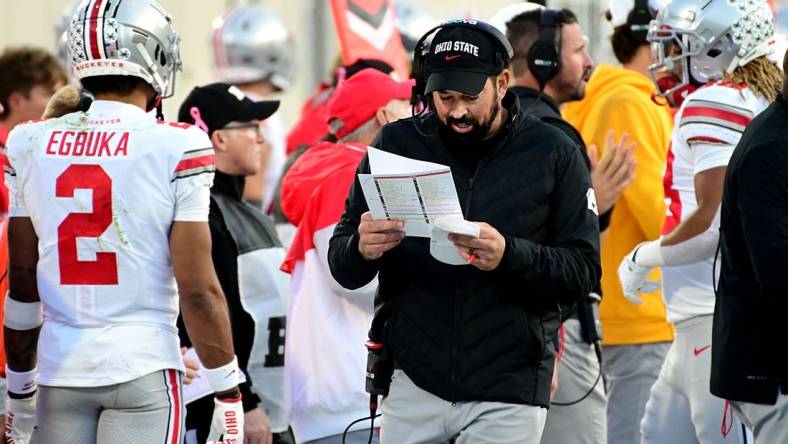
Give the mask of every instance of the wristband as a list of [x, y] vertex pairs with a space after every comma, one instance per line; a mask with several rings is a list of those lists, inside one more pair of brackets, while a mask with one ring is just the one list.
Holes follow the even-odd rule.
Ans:
[[221, 392], [226, 391], [238, 386], [240, 382], [240, 370], [237, 361], [237, 357], [234, 356], [231, 362], [223, 366], [212, 369], [204, 368], [204, 374], [209, 385], [210, 385], [214, 392]]
[[33, 368], [32, 370], [25, 372], [16, 372], [6, 365], [6, 378], [8, 391], [12, 394], [19, 395], [32, 395], [37, 389], [36, 377], [37, 373], [37, 368]]
[[34, 329], [42, 325], [43, 321], [42, 309], [42, 305], [40, 301], [36, 302], [23, 302], [13, 299], [10, 292], [6, 292], [4, 307], [4, 325], [12, 330], [23, 331]]

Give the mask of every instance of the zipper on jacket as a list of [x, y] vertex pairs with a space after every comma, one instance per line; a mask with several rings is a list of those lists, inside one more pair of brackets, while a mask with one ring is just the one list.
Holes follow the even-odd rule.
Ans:
[[[459, 305], [462, 299], [458, 286], [455, 284], [455, 286], [453, 298], [453, 315], [452, 324], [454, 333], [452, 343], [450, 359], [450, 370], [451, 400], [453, 405], [457, 403], [459, 387], [457, 374], [458, 372], [458, 347], [461, 318], [460, 314]], [[457, 282], [458, 275], [458, 271], [455, 269], [455, 283]]]
[[[452, 344], [450, 363], [450, 381], [452, 397], [452, 405], [456, 404], [458, 397], [459, 388], [457, 372], [458, 372], [458, 344], [462, 339], [460, 336], [462, 331], [461, 326], [463, 315], [463, 304], [464, 298], [459, 288], [455, 287], [453, 299], [453, 330], [455, 333]], [[469, 214], [475, 180], [480, 169], [481, 164], [478, 164], [468, 182], [465, 211], [467, 217]], [[460, 271], [455, 269], [455, 282], [458, 282]]]

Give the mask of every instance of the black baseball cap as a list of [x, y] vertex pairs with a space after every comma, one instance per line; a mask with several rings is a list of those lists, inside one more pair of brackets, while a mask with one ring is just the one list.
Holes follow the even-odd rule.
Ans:
[[439, 90], [452, 90], [471, 95], [478, 95], [484, 87], [487, 77], [500, 74], [505, 68], [505, 58], [496, 53], [500, 51], [498, 46], [486, 32], [466, 27], [447, 27], [439, 30], [432, 39], [427, 59], [429, 70], [425, 91], [427, 94]]
[[280, 104], [279, 100], [254, 101], [244, 94], [238, 87], [224, 83], [215, 83], [193, 88], [180, 107], [178, 114], [178, 121], [197, 125], [210, 134], [234, 121], [243, 121], [262, 120], [269, 117], [276, 112]]

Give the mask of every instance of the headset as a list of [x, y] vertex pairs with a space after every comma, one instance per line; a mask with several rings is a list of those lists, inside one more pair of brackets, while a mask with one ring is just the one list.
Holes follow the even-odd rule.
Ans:
[[628, 15], [626, 24], [632, 36], [639, 42], [646, 43], [649, 25], [653, 17], [647, 0], [635, 0], [633, 8]]
[[527, 54], [527, 62], [529, 70], [540, 84], [540, 92], [548, 82], [559, 73], [561, 66], [561, 54], [560, 29], [558, 33], [559, 41], [556, 41], [556, 32], [559, 11], [555, 9], [543, 9], [540, 14], [540, 27], [541, 29], [539, 39], [533, 43]]
[[[445, 28], [456, 27], [462, 27], [472, 29], [486, 33], [494, 41], [498, 44], [498, 51], [496, 51], [496, 63], [508, 62], [513, 58], [514, 54], [513, 48], [505, 35], [499, 30], [493, 26], [483, 21], [461, 19], [447, 21], [429, 30], [420, 38], [415, 47], [412, 71], [415, 82], [412, 90], [411, 103], [414, 107], [422, 103], [426, 109], [428, 102], [428, 98], [425, 94], [426, 84], [429, 73], [429, 68], [425, 56], [429, 54], [431, 44], [431, 39], [437, 31]], [[506, 59], [503, 58], [505, 53]]]

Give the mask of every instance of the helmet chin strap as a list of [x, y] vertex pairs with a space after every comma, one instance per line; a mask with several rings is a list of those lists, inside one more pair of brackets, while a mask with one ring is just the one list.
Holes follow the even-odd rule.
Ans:
[[658, 90], [662, 92], [661, 96], [665, 98], [671, 107], [680, 107], [686, 97], [698, 88], [691, 83], [681, 85], [677, 77], [671, 74], [659, 78], [657, 81]]
[[157, 94], [149, 100], [146, 106], [146, 113], [156, 109], [156, 116], [157, 120], [163, 121], [164, 119], [162, 108], [162, 100], [161, 96]]

